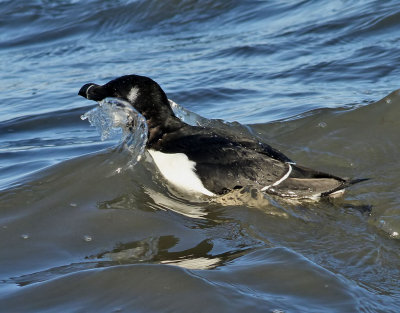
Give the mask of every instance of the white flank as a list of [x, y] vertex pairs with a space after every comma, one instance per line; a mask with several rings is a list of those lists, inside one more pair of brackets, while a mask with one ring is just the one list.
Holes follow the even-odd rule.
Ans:
[[139, 94], [139, 88], [136, 86], [134, 86], [134, 88], [133, 86], [127, 96], [127, 100], [128, 99], [130, 103], [134, 103]]
[[201, 181], [195, 172], [195, 167], [196, 163], [188, 159], [188, 158], [185, 154], [181, 153], [168, 154], [153, 150], [148, 150], [160, 172], [169, 182], [177, 187], [182, 190], [188, 192], [199, 193], [204, 194], [208, 196], [215, 196], [215, 194], [206, 189]]
[[270, 185], [266, 186], [261, 189], [261, 191], [265, 191], [274, 186], [276, 186], [278, 185], [288, 178], [291, 173], [292, 169], [292, 166], [288, 163], [287, 163], [289, 167], [289, 168], [286, 174], [281, 178], [277, 181]]

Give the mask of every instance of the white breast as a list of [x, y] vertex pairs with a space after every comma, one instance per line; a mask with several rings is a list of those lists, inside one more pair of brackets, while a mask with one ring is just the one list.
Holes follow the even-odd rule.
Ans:
[[215, 194], [205, 188], [198, 176], [195, 172], [195, 167], [196, 163], [188, 159], [188, 158], [185, 154], [181, 153], [168, 154], [153, 150], [148, 150], [160, 172], [170, 183], [174, 185], [178, 188], [187, 192], [199, 193], [204, 194], [210, 196], [214, 196]]

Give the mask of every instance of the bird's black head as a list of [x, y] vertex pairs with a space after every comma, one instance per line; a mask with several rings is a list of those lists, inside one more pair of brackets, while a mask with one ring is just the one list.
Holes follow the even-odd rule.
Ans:
[[123, 99], [127, 101], [146, 118], [151, 133], [159, 135], [172, 127], [177, 127], [177, 121], [169, 104], [167, 96], [158, 84], [150, 78], [136, 75], [126, 75], [113, 80], [101, 86], [93, 83], [89, 83], [82, 86], [78, 94], [90, 100], [100, 101], [107, 97], [114, 97]]
[[159, 85], [154, 81], [147, 77], [135, 75], [126, 75], [113, 80], [101, 86], [93, 83], [89, 83], [82, 86], [78, 94], [79, 95], [90, 100], [100, 101], [107, 97], [114, 97], [121, 98], [127, 101], [148, 119], [154, 119], [159, 120], [173, 114], [166, 95]]
[[93, 83], [88, 83], [81, 87], [81, 88], [77, 94], [89, 100], [100, 101], [106, 97], [100, 91], [102, 90], [101, 86], [98, 85]]

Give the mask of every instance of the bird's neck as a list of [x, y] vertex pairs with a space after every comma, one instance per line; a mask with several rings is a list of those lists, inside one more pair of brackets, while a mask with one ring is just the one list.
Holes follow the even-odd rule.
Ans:
[[148, 142], [147, 144], [149, 148], [159, 140], [166, 134], [176, 131], [183, 127], [186, 124], [174, 116], [168, 116], [168, 118], [164, 119], [161, 121], [158, 120], [153, 118], [148, 119], [147, 122], [149, 133]]

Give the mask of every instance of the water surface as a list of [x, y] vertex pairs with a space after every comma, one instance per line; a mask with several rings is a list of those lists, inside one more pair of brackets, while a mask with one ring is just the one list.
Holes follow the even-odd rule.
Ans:
[[[400, 312], [400, 242], [400, 185], [398, 161], [400, 157], [400, 98], [399, 89], [400, 49], [400, 11], [397, 1], [198, 1], [191, 0], [103, 1], [14, 1], [2, 0], [0, 4], [0, 92], [0, 312], [392, 312]], [[260, 195], [249, 190], [240, 196], [244, 202], [220, 203], [180, 198], [165, 184], [146, 155], [134, 166], [129, 166], [133, 156], [113, 137], [102, 141], [96, 129], [80, 117], [96, 105], [77, 96], [78, 89], [86, 82], [104, 83], [123, 74], [147, 75], [160, 83], [170, 99], [205, 118], [239, 122], [249, 127], [243, 128], [235, 123], [224, 124], [232, 131], [246, 131], [277, 148], [300, 164], [346, 177], [367, 177], [371, 179], [348, 190], [343, 198], [332, 201], [289, 203], [270, 198], [267, 202], [260, 201]]]

